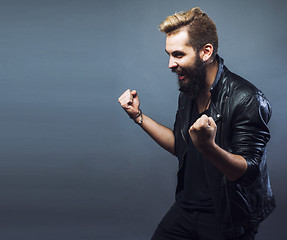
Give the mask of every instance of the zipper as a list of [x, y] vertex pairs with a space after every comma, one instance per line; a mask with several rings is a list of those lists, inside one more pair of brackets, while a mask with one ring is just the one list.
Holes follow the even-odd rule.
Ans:
[[[182, 137], [185, 143], [186, 149], [186, 150], [183, 155], [185, 155], [188, 150], [188, 145], [184, 134], [182, 129], [181, 127], [180, 132]], [[178, 172], [182, 167], [184, 162], [184, 158], [182, 158], [182, 162], [178, 169]], [[179, 114], [181, 123], [182, 121], [182, 117], [180, 113]]]
[[[230, 222], [232, 226], [233, 224], [233, 219], [232, 219], [230, 203], [228, 195], [227, 186], [227, 181], [225, 176], [223, 176], [224, 186], [226, 198], [227, 204], [227, 208], [229, 209], [230, 217]], [[226, 108], [226, 104], [229, 97], [228, 95], [226, 96], [225, 96], [223, 108], [222, 115], [222, 132], [224, 129], [224, 115]], [[221, 144], [224, 145], [224, 141], [223, 134], [221, 134]]]

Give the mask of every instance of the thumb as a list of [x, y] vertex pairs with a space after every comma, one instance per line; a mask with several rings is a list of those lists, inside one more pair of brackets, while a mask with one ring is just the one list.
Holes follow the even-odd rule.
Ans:
[[194, 125], [193, 125], [189, 128], [189, 132], [192, 132], [194, 129]]
[[137, 91], [136, 90], [132, 90], [131, 93], [134, 97], [137, 95]]
[[208, 117], [208, 126], [212, 127], [216, 127], [216, 124], [213, 118], [212, 117]]
[[136, 90], [133, 90], [131, 93], [134, 99], [137, 98], [138, 100], [138, 95]]

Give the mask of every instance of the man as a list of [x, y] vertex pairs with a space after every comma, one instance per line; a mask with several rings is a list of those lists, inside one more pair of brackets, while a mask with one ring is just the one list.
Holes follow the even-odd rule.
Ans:
[[224, 66], [223, 59], [217, 55], [218, 41], [216, 27], [212, 20], [198, 8], [193, 8], [188, 11], [177, 13], [167, 18], [160, 26], [160, 30], [166, 34], [166, 52], [169, 56], [169, 68], [177, 74], [180, 93], [177, 114], [173, 130], [161, 125], [142, 113], [137, 92], [128, 90], [119, 98], [119, 102], [130, 117], [138, 124], [162, 147], [177, 157], [179, 161], [178, 180], [176, 192], [176, 201], [159, 224], [151, 240], [176, 239], [202, 239], [219, 240], [228, 239], [249, 240], [254, 239], [260, 222], [266, 218], [276, 206], [270, 185], [266, 165], [265, 148], [270, 136], [267, 124], [271, 116], [271, 106], [261, 91], [247, 81], [231, 72]]

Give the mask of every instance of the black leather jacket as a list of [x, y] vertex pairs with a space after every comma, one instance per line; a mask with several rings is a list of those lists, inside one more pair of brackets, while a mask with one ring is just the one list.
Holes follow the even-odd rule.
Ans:
[[[257, 224], [266, 218], [276, 206], [270, 184], [266, 164], [266, 159], [265, 148], [270, 136], [269, 130], [267, 124], [271, 116], [271, 106], [261, 91], [249, 82], [231, 72], [224, 66], [222, 76], [211, 90], [211, 105], [210, 103], [211, 116], [215, 121], [217, 125], [216, 143], [222, 148], [231, 153], [241, 155], [247, 162], [248, 167], [245, 175], [236, 181], [232, 182], [227, 180], [225, 176], [211, 163], [207, 161], [205, 168], [208, 178], [208, 183], [211, 196], [214, 206], [215, 213], [226, 236], [232, 237], [243, 234], [248, 226], [254, 223]], [[179, 102], [178, 109], [174, 126], [175, 144], [175, 151], [179, 161], [177, 193], [182, 189], [184, 171], [182, 167], [188, 149], [187, 140], [189, 137], [188, 132], [191, 114], [191, 109], [192, 99], [185, 94], [181, 93], [179, 97]]]

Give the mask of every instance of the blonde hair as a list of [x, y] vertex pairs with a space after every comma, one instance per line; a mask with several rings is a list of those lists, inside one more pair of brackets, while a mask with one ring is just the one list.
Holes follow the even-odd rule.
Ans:
[[215, 23], [198, 7], [196, 7], [184, 12], [179, 12], [167, 17], [159, 26], [159, 30], [163, 32], [168, 35], [176, 33], [180, 31], [185, 30], [189, 33], [190, 40], [189, 44], [197, 51], [198, 51], [208, 43], [212, 44], [213, 48], [213, 53], [212, 57], [214, 58], [216, 56], [218, 48], [218, 39], [216, 27]]

